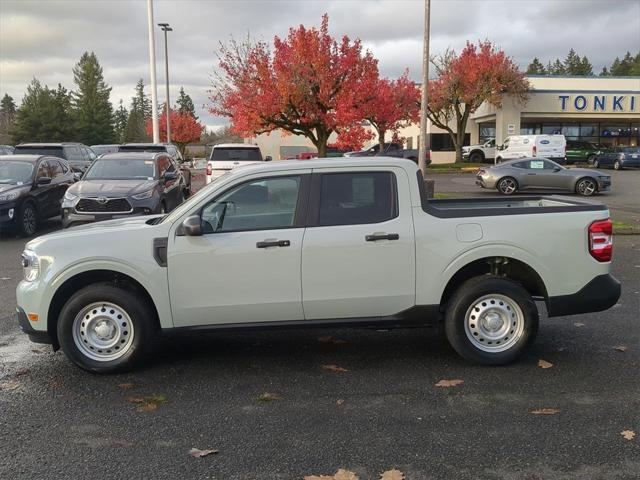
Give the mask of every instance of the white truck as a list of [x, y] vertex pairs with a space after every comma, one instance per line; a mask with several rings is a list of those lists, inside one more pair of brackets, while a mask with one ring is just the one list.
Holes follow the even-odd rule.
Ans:
[[129, 369], [147, 355], [159, 333], [317, 326], [417, 327], [442, 321], [450, 344], [466, 359], [484, 365], [506, 364], [518, 358], [534, 340], [540, 320], [536, 301], [545, 302], [550, 317], [606, 310], [618, 301], [621, 285], [611, 276], [612, 232], [607, 207], [597, 202], [556, 197], [533, 197], [477, 199], [427, 199], [421, 173], [411, 160], [377, 157], [271, 162], [235, 169], [205, 187], [167, 215], [107, 221], [41, 236], [27, 243], [22, 256], [24, 278], [17, 287], [17, 322], [33, 341], [60, 347], [71, 361], [87, 371], [105, 373]]
[[564, 135], [551, 135], [542, 134], [538, 135], [514, 135], [507, 137], [502, 145], [496, 147], [495, 163], [501, 163], [502, 161], [521, 158], [544, 158], [552, 160], [562, 165], [566, 163], [566, 139]]
[[494, 138], [491, 138], [482, 144], [467, 146], [462, 146], [462, 153], [463, 159], [473, 163], [481, 163], [487, 160], [493, 160], [495, 157], [496, 143]]
[[236, 143], [231, 143], [227, 144], [222, 144], [214, 145], [206, 166], [205, 176], [207, 185], [220, 176], [235, 168], [272, 160], [271, 156], [263, 157], [259, 147], [257, 145]]

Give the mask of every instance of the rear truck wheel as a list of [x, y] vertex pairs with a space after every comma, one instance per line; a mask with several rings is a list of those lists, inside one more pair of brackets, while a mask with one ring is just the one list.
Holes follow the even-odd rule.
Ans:
[[504, 177], [498, 181], [497, 188], [499, 192], [505, 195], [511, 195], [517, 191], [519, 186], [517, 181], [512, 177]]
[[591, 196], [598, 192], [597, 184], [594, 179], [588, 178], [582, 178], [577, 182], [575, 192], [583, 196]]
[[32, 236], [36, 233], [38, 226], [38, 216], [37, 211], [33, 203], [29, 202], [25, 202], [21, 208], [17, 217], [17, 228], [20, 235], [26, 237]]
[[595, 168], [599, 168], [599, 161], [596, 157], [593, 161], [592, 166]]
[[621, 163], [617, 160], [614, 163], [614, 169], [617, 170], [622, 170], [623, 168]]
[[469, 157], [469, 162], [474, 163], [482, 163], [484, 160], [484, 156], [482, 153], [475, 151], [477, 152], [472, 152]]
[[534, 340], [538, 330], [539, 316], [537, 308], [529, 293], [517, 283], [504, 278], [487, 276], [473, 278], [462, 284], [448, 302], [445, 319], [445, 332], [450, 344], [462, 357], [471, 362], [483, 365], [503, 365], [514, 361], [526, 351]]
[[499, 164], [503, 162], [503, 158], [501, 157], [496, 157], [495, 162], [497, 164]]
[[80, 368], [95, 373], [115, 373], [129, 370], [141, 361], [151, 351], [157, 332], [155, 319], [150, 306], [131, 291], [105, 283], [98, 283], [86, 287], [75, 293], [64, 306], [60, 314], [57, 326], [57, 333], [61, 348], [67, 357]]

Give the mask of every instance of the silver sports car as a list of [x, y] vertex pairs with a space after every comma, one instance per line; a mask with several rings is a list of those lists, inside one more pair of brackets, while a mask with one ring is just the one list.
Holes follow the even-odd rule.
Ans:
[[611, 177], [597, 170], [576, 168], [566, 168], [553, 161], [543, 158], [523, 158], [506, 162], [486, 168], [482, 168], [477, 172], [476, 184], [483, 188], [492, 189], [496, 188], [501, 194], [510, 195], [520, 190], [562, 190], [574, 192], [584, 196], [589, 196], [611, 189]]

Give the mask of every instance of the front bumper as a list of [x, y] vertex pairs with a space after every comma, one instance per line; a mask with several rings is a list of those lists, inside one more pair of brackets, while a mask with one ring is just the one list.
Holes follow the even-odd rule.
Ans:
[[609, 191], [611, 187], [611, 179], [600, 179], [600, 177], [597, 181], [598, 185], [598, 191], [602, 192], [603, 191]]
[[573, 294], [550, 297], [548, 301], [548, 313], [549, 317], [561, 316], [603, 311], [608, 309], [616, 304], [621, 294], [621, 283], [610, 274], [604, 274], [595, 277], [581, 289], [577, 292]]
[[18, 323], [23, 333], [27, 334], [30, 340], [35, 343], [52, 344], [53, 342], [48, 332], [49, 331], [38, 331], [33, 328], [28, 319], [27, 315], [24, 310], [20, 307], [16, 307], [16, 311], [15, 315], [17, 323]]
[[145, 207], [135, 207], [131, 212], [119, 214], [118, 213], [108, 214], [77, 213], [74, 208], [62, 208], [62, 223], [64, 228], [89, 223], [129, 217], [143, 215], [148, 215], [156, 213], [155, 210]]

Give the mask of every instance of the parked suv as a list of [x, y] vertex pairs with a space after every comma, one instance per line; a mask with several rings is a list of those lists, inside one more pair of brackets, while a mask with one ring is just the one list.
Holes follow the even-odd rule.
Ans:
[[567, 140], [566, 157], [568, 163], [575, 163], [586, 162], [592, 165], [600, 154], [604, 153], [604, 149], [593, 143], [584, 141]]
[[182, 155], [177, 147], [172, 144], [161, 143], [157, 144], [153, 143], [126, 143], [128, 144], [119, 145], [117, 151], [120, 152], [152, 152], [156, 153], [165, 152], [170, 155], [179, 166], [185, 180], [184, 189], [185, 198], [191, 196], [191, 172], [186, 164]]
[[25, 236], [30, 236], [35, 234], [41, 220], [59, 215], [62, 199], [68, 187], [74, 183], [74, 174], [66, 161], [59, 158], [37, 155], [2, 155], [0, 159], [0, 227], [15, 227], [18, 232]]
[[80, 181], [75, 184], [66, 192], [62, 206], [62, 220], [65, 227], [85, 223], [129, 216], [162, 213], [170, 211], [184, 201], [184, 179], [175, 161], [165, 153], [137, 152], [139, 153], [115, 153], [103, 155], [94, 162]]
[[259, 147], [257, 145], [228, 143], [230, 144], [222, 144], [214, 145], [206, 167], [206, 182], [207, 184], [231, 170], [238, 167], [273, 160], [270, 156], [263, 157]]
[[79, 143], [66, 142], [64, 143], [26, 143], [15, 146], [14, 154], [28, 154], [54, 156], [66, 160], [74, 171], [80, 172], [84, 172], [98, 156], [94, 153], [90, 148], [83, 144]]

